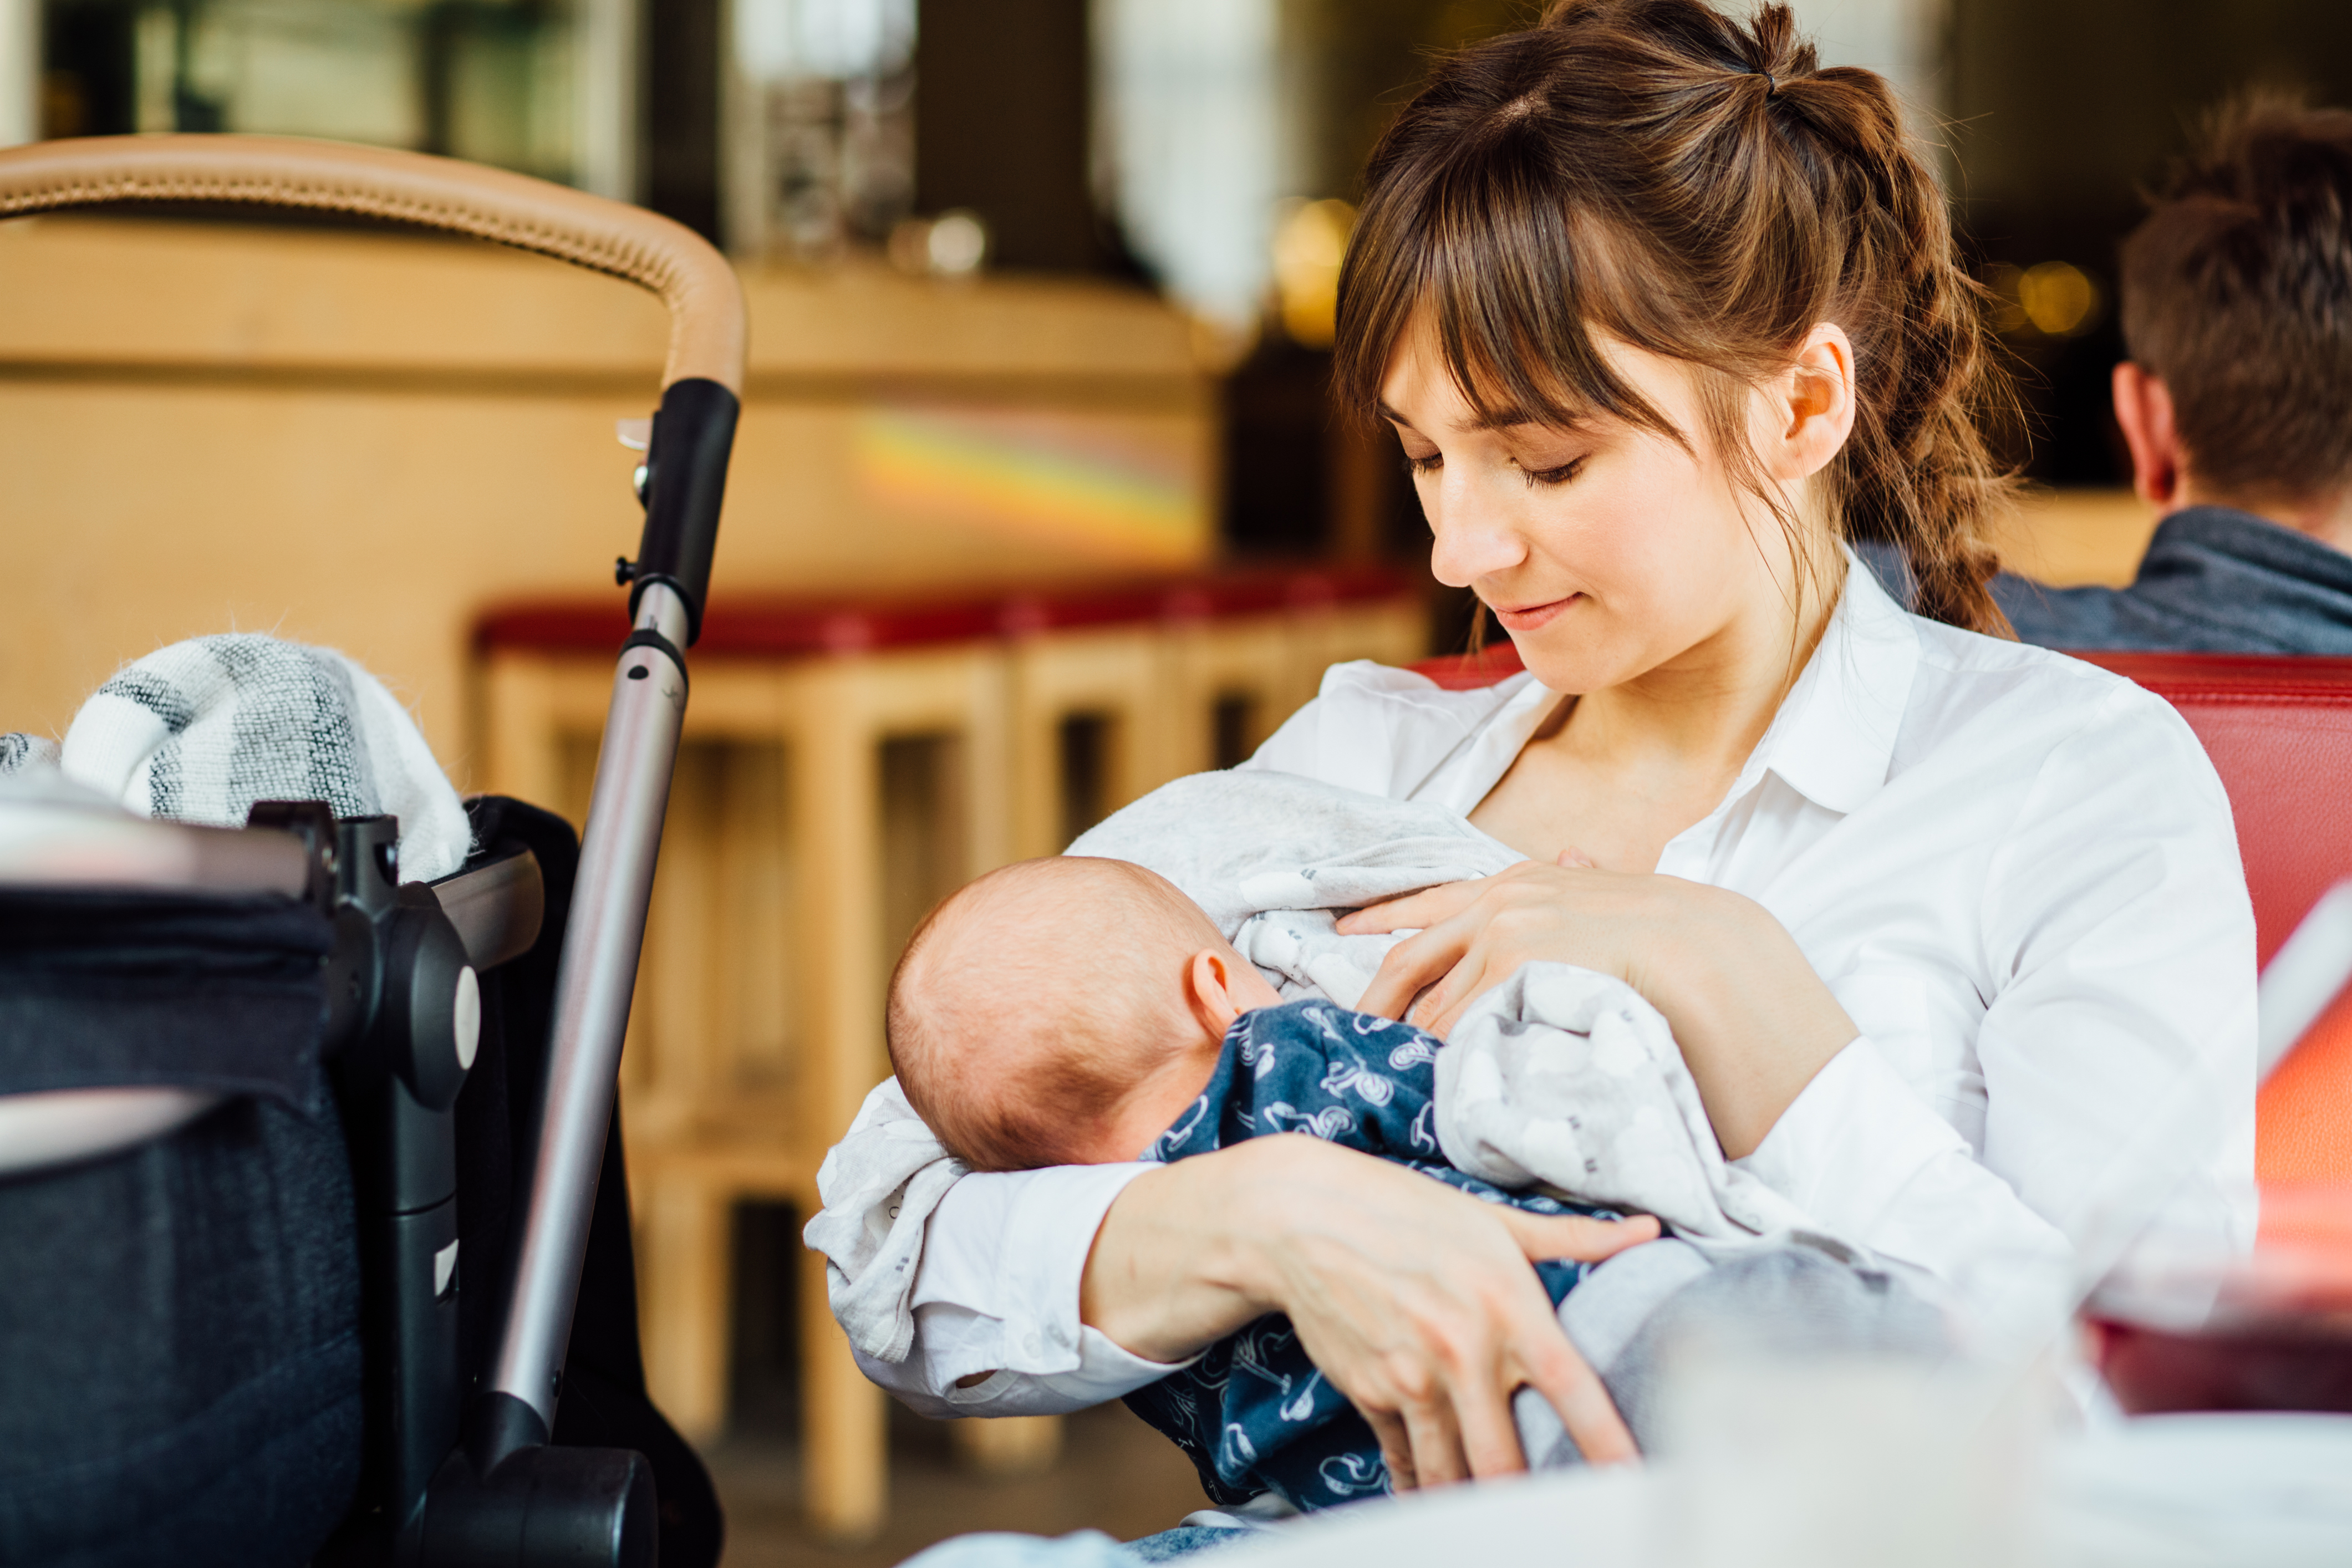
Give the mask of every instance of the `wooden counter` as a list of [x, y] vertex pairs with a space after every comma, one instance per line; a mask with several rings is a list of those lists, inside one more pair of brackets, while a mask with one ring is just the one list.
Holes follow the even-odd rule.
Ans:
[[[667, 326], [658, 303], [627, 285], [488, 246], [381, 232], [81, 217], [0, 223], [0, 434], [14, 607], [0, 622], [0, 727], [59, 733], [82, 699], [124, 660], [193, 634], [257, 628], [344, 648], [415, 705], [435, 749], [464, 788], [478, 783], [467, 686], [467, 636], [484, 605], [524, 596], [601, 592], [616, 555], [634, 552], [640, 518], [614, 423], [651, 412]], [[1206, 559], [1214, 539], [1215, 396], [1181, 317], [1143, 292], [1104, 284], [1001, 278], [953, 285], [855, 268], [747, 274], [752, 359], [715, 574], [722, 591], [814, 592], [1044, 581], [1189, 568]]]

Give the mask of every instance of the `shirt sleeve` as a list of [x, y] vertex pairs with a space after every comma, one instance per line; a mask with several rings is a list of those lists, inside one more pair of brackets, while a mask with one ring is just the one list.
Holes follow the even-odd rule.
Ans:
[[1975, 1043], [1986, 1100], [1981, 1149], [1937, 1114], [1866, 1037], [1853, 1043], [1813, 1079], [1745, 1165], [1830, 1225], [1939, 1279], [1996, 1321], [2030, 1306], [2022, 1291], [2067, 1289], [2081, 1273], [2101, 1274], [2137, 1236], [2236, 1250], [2252, 1243], [2254, 930], [2226, 794], [2191, 731], [2160, 699], [2123, 687], [2084, 728], [2053, 750], [1988, 864], [1979, 931], [1994, 987]]
[[[1094, 1238], [1109, 1206], [1129, 1182], [1157, 1166], [1128, 1163], [966, 1175], [950, 1188], [929, 1220], [913, 1297], [914, 1342], [903, 1363], [857, 1356], [866, 1374], [921, 1414], [936, 1417], [1062, 1413], [1101, 1403], [1164, 1376], [1176, 1367], [1135, 1356], [1079, 1320], [1080, 1283]], [[977, 1374], [990, 1374], [967, 1388], [956, 1384]]]

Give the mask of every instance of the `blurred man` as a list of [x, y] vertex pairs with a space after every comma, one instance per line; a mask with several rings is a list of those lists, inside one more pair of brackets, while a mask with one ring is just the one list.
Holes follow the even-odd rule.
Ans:
[[2121, 317], [2130, 359], [2114, 369], [2114, 409], [2131, 454], [2137, 493], [2165, 514], [2130, 587], [2053, 589], [2004, 574], [1992, 588], [2022, 640], [2058, 647], [2352, 655], [2352, 110], [2308, 109], [2279, 97], [2255, 97], [2221, 109], [2199, 148], [2178, 166], [2122, 250]]

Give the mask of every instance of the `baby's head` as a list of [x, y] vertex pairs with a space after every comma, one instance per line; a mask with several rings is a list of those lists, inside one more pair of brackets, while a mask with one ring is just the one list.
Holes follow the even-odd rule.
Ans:
[[1200, 908], [1161, 877], [1127, 862], [1080, 856], [1021, 861], [975, 880], [936, 908], [911, 938], [891, 981], [886, 1027], [892, 1063], [908, 1100], [946, 1148], [977, 1170], [1011, 1170], [1130, 1160], [1172, 1121], [1213, 1074], [1224, 1029], [1243, 1012], [1280, 1001], [1261, 974], [1234, 951]]

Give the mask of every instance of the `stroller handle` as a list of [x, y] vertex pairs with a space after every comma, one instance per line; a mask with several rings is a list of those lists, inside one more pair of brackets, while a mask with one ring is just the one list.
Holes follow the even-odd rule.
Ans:
[[652, 212], [520, 174], [425, 154], [302, 139], [219, 134], [151, 134], [47, 141], [0, 151], [0, 217], [127, 202], [217, 203], [347, 213], [486, 239], [627, 279], [660, 296], [671, 313], [671, 335], [662, 385], [705, 379], [740, 395], [746, 352], [745, 308], [739, 280], [724, 258], [691, 229]]

